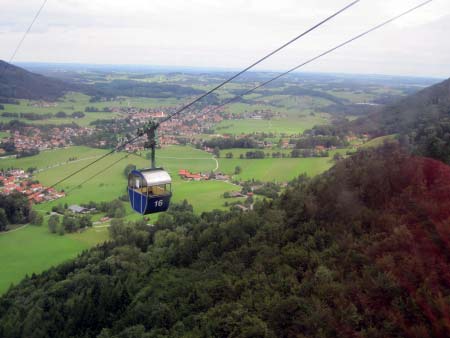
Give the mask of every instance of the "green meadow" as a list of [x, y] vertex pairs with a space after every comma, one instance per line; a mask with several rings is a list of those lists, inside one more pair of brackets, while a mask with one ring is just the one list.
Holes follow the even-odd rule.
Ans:
[[26, 157], [18, 159], [14, 158], [6, 158], [0, 159], [0, 169], [15, 168], [21, 168], [26, 169], [32, 167], [43, 170], [55, 166], [61, 166], [67, 164], [71, 158], [75, 159], [74, 163], [82, 162], [100, 156], [106, 152], [104, 150], [81, 146], [74, 146], [76, 147], [61, 148], [50, 150], [42, 151], [38, 156]]
[[393, 141], [397, 138], [397, 134], [391, 134], [393, 135], [388, 135], [375, 138], [370, 140], [362, 145], [361, 148], [365, 149], [370, 148], [374, 148], [382, 146], [385, 142], [389, 142]]
[[[124, 174], [125, 167], [129, 164], [135, 165], [139, 168], [149, 167], [149, 160], [145, 159], [145, 153], [140, 157], [134, 154], [116, 153], [87, 168], [82, 172], [61, 183], [57, 188], [62, 189], [67, 193], [66, 197], [55, 201], [39, 205], [39, 209], [48, 211], [53, 206], [59, 203], [78, 204], [90, 201], [109, 201], [126, 193], [127, 180]], [[190, 190], [182, 185], [193, 185], [178, 178], [178, 169], [187, 169], [195, 172], [200, 171], [209, 172], [215, 169], [216, 163], [208, 153], [188, 147], [173, 147], [158, 150], [157, 164], [164, 167], [171, 175], [173, 179], [173, 190]], [[80, 169], [96, 158], [88, 155], [89, 160], [81, 160], [70, 162], [65, 162], [58, 166], [47, 168], [37, 174], [36, 178], [45, 185], [51, 185], [72, 173]], [[209, 184], [200, 186], [195, 189], [209, 193], [210, 206], [215, 208], [218, 204], [213, 202], [226, 190], [226, 186]], [[183, 198], [187, 198], [196, 207], [197, 200], [193, 194], [186, 193]], [[210, 208], [202, 202], [199, 206], [199, 212]], [[101, 150], [97, 154], [97, 158], [107, 151]]]
[[294, 134], [300, 134], [318, 124], [327, 124], [328, 120], [320, 115], [318, 116], [313, 116], [310, 115], [306, 116], [291, 116], [284, 118], [276, 118], [269, 120], [241, 119], [243, 120], [225, 120], [216, 125], [215, 130], [216, 133], [240, 135], [239, 134], [261, 133], [264, 132], [266, 133], [287, 134], [291, 135]]
[[333, 164], [331, 158], [282, 158], [248, 159], [220, 159], [220, 170], [221, 170], [227, 173], [234, 173], [236, 166], [241, 167], [242, 172], [238, 175], [234, 175], [233, 178], [239, 180], [246, 180], [255, 179], [263, 181], [270, 181], [285, 182], [291, 180], [299, 175], [304, 173], [310, 176], [314, 176], [323, 172], [330, 168]]
[[75, 257], [81, 252], [107, 239], [107, 233], [106, 229], [90, 229], [83, 233], [79, 234], [61, 236], [50, 233], [46, 226], [28, 226], [9, 233], [4, 233], [0, 234], [0, 259], [2, 263], [0, 274], [0, 294], [4, 293], [12, 283], [17, 283], [26, 275], [30, 275], [33, 273], [38, 273], [62, 262]]
[[112, 101], [96, 102], [89, 102], [90, 96], [79, 93], [72, 92], [67, 94], [56, 102], [54, 102], [56, 106], [44, 107], [35, 106], [36, 101], [30, 100], [19, 100], [19, 105], [11, 104], [4, 104], [4, 110], [0, 111], [0, 114], [4, 112], [13, 113], [26, 113], [45, 114], [50, 113], [54, 115], [59, 112], [65, 112], [68, 116], [75, 112], [82, 112], [86, 115], [81, 118], [74, 118], [70, 117], [64, 118], [58, 118], [54, 117], [49, 119], [41, 120], [30, 120], [23, 118], [12, 118], [0, 116], [0, 122], [6, 122], [17, 119], [26, 123], [39, 125], [40, 124], [56, 124], [54, 125], [75, 123], [81, 126], [88, 126], [92, 122], [99, 119], [110, 119], [121, 116], [117, 113], [107, 112], [85, 112], [85, 107], [94, 107], [100, 110], [105, 108], [122, 107], [152, 108], [174, 106], [185, 101], [174, 98], [164, 99], [132, 97], [134, 98], [123, 97], [119, 97]]
[[[28, 226], [9, 233], [0, 234], [0, 258], [3, 262], [0, 277], [0, 294], [6, 291], [11, 283], [18, 283], [25, 275], [40, 272], [74, 257], [82, 251], [108, 239], [108, 230], [104, 223], [101, 227], [96, 226], [82, 233], [59, 235], [49, 233], [45, 223], [42, 227]], [[216, 181], [202, 181], [198, 182], [181, 180], [178, 176], [178, 169], [186, 169], [196, 172], [209, 172], [216, 169], [216, 162], [209, 153], [189, 147], [171, 146], [157, 151], [157, 164], [168, 170], [173, 179], [173, 202], [180, 202], [186, 199], [193, 205], [196, 213], [218, 209], [226, 209], [224, 203], [237, 200], [224, 200], [223, 193], [240, 189], [228, 182]], [[124, 172], [126, 165], [133, 164], [139, 167], [149, 167], [149, 161], [137, 155], [121, 153], [116, 153], [95, 164], [59, 185], [57, 189], [64, 189], [67, 193], [66, 197], [52, 202], [35, 205], [34, 209], [44, 214], [59, 203], [78, 204], [90, 201], [109, 201], [126, 193], [127, 182]], [[242, 179], [256, 179], [266, 181], [287, 181], [303, 173], [315, 175], [324, 171], [333, 164], [330, 158], [295, 159], [289, 158], [281, 159], [243, 160], [236, 158], [231, 159], [218, 158], [218, 170], [232, 175], [237, 164], [242, 168], [242, 174], [233, 178]], [[108, 151], [84, 147], [71, 147], [42, 152], [37, 156], [19, 159], [0, 159], [0, 168], [17, 167], [36, 167], [41, 170], [35, 177], [45, 185], [50, 185], [74, 172]], [[126, 203], [127, 220], [143, 219], [141, 215], [134, 213]], [[242, 150], [232, 149], [237, 157]], [[149, 222], [154, 222], [158, 216], [152, 215]], [[93, 220], [98, 220], [102, 215], [94, 215]], [[68, 161], [72, 157], [76, 157], [76, 161]]]

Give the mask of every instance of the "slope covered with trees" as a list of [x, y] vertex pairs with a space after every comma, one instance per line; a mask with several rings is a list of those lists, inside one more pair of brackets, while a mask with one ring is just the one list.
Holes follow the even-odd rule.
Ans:
[[411, 152], [417, 155], [431, 157], [450, 164], [450, 79], [427, 88], [402, 100], [395, 104], [391, 105], [380, 111], [346, 124], [340, 124], [335, 127], [335, 132], [342, 134], [348, 133], [350, 131], [355, 132], [359, 134], [366, 133], [374, 137], [386, 135], [397, 134], [402, 144], [409, 147]]
[[30, 72], [24, 69], [5, 62], [0, 59], [0, 98], [28, 99], [32, 99], [36, 100], [41, 99], [50, 100], [54, 100], [62, 96], [67, 92], [79, 89], [79, 87], [75, 85], [56, 79], [47, 77], [42, 75]]
[[[15, 99], [49, 100], [52, 101], [61, 97], [66, 93], [70, 91], [77, 91], [94, 96], [94, 100], [104, 97], [129, 96], [160, 98], [183, 97], [202, 94], [205, 91], [185, 86], [173, 84], [157, 83], [149, 83], [137, 81], [123, 80], [115, 80], [108, 82], [104, 82], [100, 81], [92, 84], [84, 84], [68, 82], [58, 79], [49, 77], [31, 72], [0, 60], [0, 103], [12, 103], [17, 101]], [[217, 97], [214, 95], [206, 101], [210, 104], [217, 103]]]
[[450, 79], [426, 88], [398, 102], [387, 107], [381, 111], [371, 114], [367, 117], [361, 118], [353, 122], [352, 126], [360, 131], [382, 135], [398, 133], [407, 133], [414, 129], [423, 121], [436, 121], [442, 118], [448, 118], [450, 113]]
[[111, 227], [112, 241], [83, 254], [78, 258], [41, 274], [29, 277], [0, 298], [0, 336], [5, 337], [343, 337], [448, 337], [450, 333], [450, 255], [450, 168], [436, 160], [409, 156], [393, 144], [378, 149], [360, 152], [348, 159], [340, 161], [327, 173], [312, 180], [301, 177], [291, 183], [284, 194], [271, 202], [261, 202], [249, 213], [215, 211], [196, 216], [188, 204], [176, 205], [151, 228], [143, 224], [127, 225], [116, 222]]

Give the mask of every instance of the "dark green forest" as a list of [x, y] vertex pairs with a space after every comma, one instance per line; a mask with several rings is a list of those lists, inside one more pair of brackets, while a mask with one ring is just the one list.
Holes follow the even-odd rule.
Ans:
[[42, 274], [28, 277], [0, 298], [0, 337], [118, 337], [397, 337], [448, 337], [450, 333], [450, 250], [450, 168], [436, 160], [410, 156], [396, 145], [387, 145], [379, 149], [362, 151], [345, 160], [340, 161], [329, 172], [312, 180], [302, 176], [292, 182], [279, 198], [257, 204], [255, 210], [247, 213], [215, 211], [196, 216], [188, 203], [173, 206], [152, 228], [140, 223], [124, 224], [119, 221], [112, 223], [110, 241]]

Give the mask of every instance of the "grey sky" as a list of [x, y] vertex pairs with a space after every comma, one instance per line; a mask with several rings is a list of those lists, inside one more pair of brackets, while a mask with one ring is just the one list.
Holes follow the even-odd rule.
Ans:
[[[248, 64], [347, 4], [350, 0], [165, 0], [48, 0], [47, 5], [17, 55], [16, 61], [97, 63], [106, 64], [135, 64], [238, 68]], [[310, 71], [393, 74], [450, 77], [450, 45], [447, 40], [450, 29], [450, 0], [434, 0], [431, 4], [391, 25], [305, 68]], [[420, 2], [420, 0], [362, 0], [359, 4], [259, 67], [259, 69], [285, 70]], [[8, 59], [41, 3], [41, 0], [0, 0], [0, 59]]]

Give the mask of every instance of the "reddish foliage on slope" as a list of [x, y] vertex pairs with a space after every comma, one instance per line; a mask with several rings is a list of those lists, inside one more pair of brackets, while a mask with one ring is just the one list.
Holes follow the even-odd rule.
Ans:
[[[387, 222], [383, 227], [386, 231], [380, 240], [376, 242], [367, 249], [367, 254], [375, 260], [376, 266], [384, 271], [402, 288], [407, 291], [410, 300], [414, 303], [412, 307], [417, 307], [422, 318], [417, 318], [417, 314], [406, 316], [398, 311], [398, 307], [392, 307], [392, 304], [384, 304], [383, 311], [387, 311], [389, 315], [403, 330], [410, 337], [427, 337], [429, 332], [438, 337], [450, 337], [450, 310], [449, 306], [450, 286], [450, 167], [438, 161], [432, 159], [415, 157], [401, 163], [399, 173], [406, 183], [398, 194], [394, 194], [380, 220]], [[417, 322], [427, 322], [428, 326], [417, 325]]]

